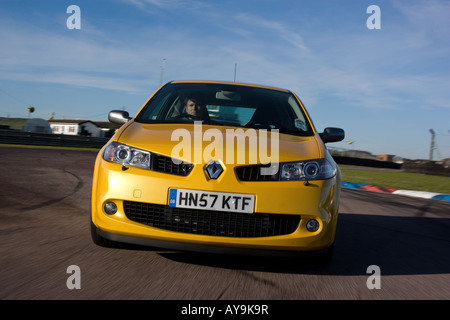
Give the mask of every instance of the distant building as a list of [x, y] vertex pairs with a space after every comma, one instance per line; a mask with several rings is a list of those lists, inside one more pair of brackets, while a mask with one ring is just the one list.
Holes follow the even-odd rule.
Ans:
[[85, 135], [89, 136], [96, 137], [100, 136], [100, 131], [97, 125], [90, 121], [86, 120], [57, 120], [51, 119], [49, 121], [53, 134], [76, 135]]
[[392, 162], [400, 164], [404, 162], [404, 160], [402, 157], [394, 155], [390, 155], [386, 154], [384, 155], [377, 155], [377, 160], [379, 161]]
[[392, 155], [385, 154], [381, 155], [377, 155], [376, 158], [377, 160], [382, 161], [388, 161], [392, 162], [395, 156], [396, 155]]
[[350, 157], [364, 159], [369, 159], [376, 160], [376, 156], [375, 156], [369, 152], [360, 150], [346, 150], [345, 155], [346, 157]]
[[52, 132], [49, 122], [47, 120], [36, 118], [32, 118], [34, 119], [29, 119], [24, 125], [22, 129], [22, 131], [26, 132], [39, 133], [47, 134], [51, 134]]
[[108, 122], [95, 122], [88, 120], [60, 120], [50, 119], [49, 121], [51, 129], [53, 134], [78, 135], [84, 135], [94, 137], [109, 137], [120, 127]]

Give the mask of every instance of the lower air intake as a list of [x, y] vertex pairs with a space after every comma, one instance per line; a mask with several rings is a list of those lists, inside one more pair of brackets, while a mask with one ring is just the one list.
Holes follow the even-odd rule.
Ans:
[[133, 221], [157, 228], [177, 232], [202, 235], [230, 237], [266, 237], [290, 234], [294, 232], [298, 227], [301, 217], [297, 215], [269, 214], [248, 214], [195, 209], [177, 208], [161, 205], [136, 202], [124, 201], [124, 208], [127, 218]]

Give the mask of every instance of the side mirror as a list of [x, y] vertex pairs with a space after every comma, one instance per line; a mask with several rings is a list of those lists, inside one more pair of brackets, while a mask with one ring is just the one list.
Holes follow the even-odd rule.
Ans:
[[342, 141], [345, 137], [345, 133], [343, 129], [338, 128], [328, 127], [329, 128], [325, 128], [323, 133], [319, 133], [319, 135], [324, 143], [335, 142]]
[[124, 124], [130, 120], [132, 118], [128, 115], [130, 114], [126, 111], [118, 110], [114, 110], [110, 112], [108, 116], [108, 120], [113, 123], [120, 124]]

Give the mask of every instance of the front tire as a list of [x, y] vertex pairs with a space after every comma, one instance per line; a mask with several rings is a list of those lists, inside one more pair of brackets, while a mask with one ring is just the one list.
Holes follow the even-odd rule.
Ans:
[[335, 244], [334, 243], [328, 247], [325, 252], [324, 252], [318, 257], [317, 262], [320, 264], [324, 265], [328, 265], [331, 261], [333, 257]]

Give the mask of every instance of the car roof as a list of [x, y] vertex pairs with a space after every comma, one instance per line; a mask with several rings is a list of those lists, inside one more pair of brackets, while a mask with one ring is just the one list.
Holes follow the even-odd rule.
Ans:
[[195, 83], [216, 84], [222, 84], [227, 85], [244, 86], [251, 87], [268, 89], [273, 90], [280, 91], [288, 93], [291, 93], [291, 91], [286, 89], [264, 85], [255, 84], [239, 82], [224, 81], [202, 80], [175, 80], [173, 81], [168, 82], [171, 83]]

